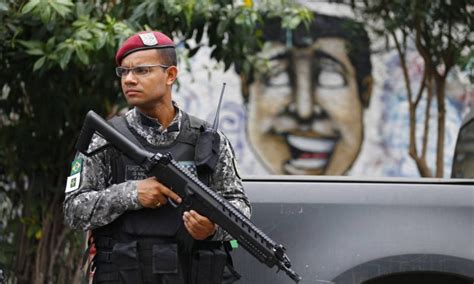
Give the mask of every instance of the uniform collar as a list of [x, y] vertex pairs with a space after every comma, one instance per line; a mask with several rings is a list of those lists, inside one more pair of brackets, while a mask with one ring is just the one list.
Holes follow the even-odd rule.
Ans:
[[148, 127], [157, 127], [160, 132], [178, 132], [180, 129], [181, 122], [182, 112], [178, 107], [176, 103], [173, 100], [173, 106], [175, 109], [175, 115], [173, 119], [169, 125], [168, 128], [164, 129], [161, 123], [156, 119], [148, 116], [139, 111], [137, 108], [134, 108], [134, 113], [138, 120], [143, 126]]

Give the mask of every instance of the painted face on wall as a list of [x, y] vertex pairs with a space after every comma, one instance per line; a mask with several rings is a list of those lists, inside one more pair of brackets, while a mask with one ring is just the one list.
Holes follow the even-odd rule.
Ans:
[[248, 129], [250, 142], [259, 157], [270, 171], [275, 174], [318, 175], [342, 175], [348, 170], [358, 155], [362, 144], [363, 134], [363, 107], [358, 94], [355, 69], [349, 60], [346, 41], [339, 38], [320, 38], [309, 47], [288, 49], [281, 45], [271, 49], [273, 54], [269, 57], [271, 67], [267, 73], [256, 75], [256, 81], [251, 85], [248, 109]]

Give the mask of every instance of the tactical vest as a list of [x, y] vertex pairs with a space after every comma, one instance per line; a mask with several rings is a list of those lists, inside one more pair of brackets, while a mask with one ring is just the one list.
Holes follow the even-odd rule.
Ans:
[[[140, 210], [127, 211], [110, 224], [113, 229], [111, 233], [117, 239], [123, 240], [134, 239], [138, 237], [162, 237], [171, 238], [175, 236], [182, 222], [181, 217], [183, 212], [168, 204], [157, 208], [144, 208]], [[193, 173], [197, 173], [197, 169], [194, 163], [195, 151], [195, 147], [200, 131], [200, 127], [205, 125], [205, 122], [183, 113], [180, 133], [172, 144], [165, 146], [155, 146], [149, 143], [141, 136], [136, 133], [134, 129], [130, 128], [123, 117], [117, 117], [110, 120], [110, 123], [120, 132], [131, 138], [145, 149], [150, 152], [163, 154], [170, 153], [175, 160], [181, 165]], [[112, 184], [118, 184], [130, 180], [138, 180], [146, 178], [144, 170], [123, 154], [117, 156], [112, 161]], [[201, 181], [208, 185], [210, 173], [200, 175]], [[96, 230], [95, 234], [102, 234], [103, 230], [110, 231], [108, 225]], [[106, 235], [111, 235], [108, 231]]]
[[[97, 267], [94, 278], [94, 283], [171, 283], [175, 284], [206, 283], [231, 283], [240, 276], [232, 269], [230, 255], [222, 249], [222, 242], [206, 242], [201, 245], [204, 249], [196, 249], [196, 244], [186, 230], [182, 221], [182, 210], [167, 204], [158, 208], [145, 208], [138, 210], [127, 211], [110, 224], [93, 230], [94, 243], [97, 250], [95, 261]], [[199, 172], [198, 178], [208, 186], [211, 172], [197, 169], [194, 162], [196, 145], [201, 131], [209, 125], [205, 122], [183, 112], [180, 133], [172, 144], [165, 146], [156, 146], [152, 145], [130, 128], [123, 117], [115, 117], [109, 121], [117, 130], [148, 151], [163, 154], [170, 153], [178, 163], [193, 173]], [[131, 180], [138, 180], [146, 178], [145, 172], [129, 158], [122, 154], [118, 154], [112, 161], [112, 183], [116, 184]], [[226, 264], [231, 271], [223, 272]]]

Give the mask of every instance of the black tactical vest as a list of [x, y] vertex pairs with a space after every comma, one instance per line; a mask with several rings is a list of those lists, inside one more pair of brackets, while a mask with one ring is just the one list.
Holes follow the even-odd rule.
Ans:
[[[109, 225], [99, 228], [94, 231], [94, 235], [107, 235], [121, 241], [136, 240], [137, 238], [151, 238], [155, 237], [174, 238], [179, 229], [182, 224], [182, 211], [175, 208], [168, 204], [159, 208], [144, 208], [140, 210], [127, 211]], [[192, 173], [197, 174], [197, 168], [194, 162], [196, 144], [199, 137], [201, 126], [208, 127], [206, 122], [192, 116], [183, 113], [180, 132], [176, 139], [172, 144], [165, 146], [155, 146], [150, 144], [141, 136], [137, 134], [133, 128], [130, 128], [123, 117], [116, 117], [110, 120], [110, 123], [123, 134], [129, 137], [133, 134], [134, 141], [150, 152], [163, 154], [170, 153], [175, 160], [182, 166]], [[128, 180], [139, 180], [147, 177], [143, 169], [137, 165], [130, 159], [122, 154], [113, 159], [112, 166], [112, 183], [116, 184], [124, 182]], [[199, 179], [208, 186], [209, 182], [210, 173], [204, 173], [200, 171]]]
[[[93, 230], [94, 243], [97, 250], [94, 260], [95, 268], [94, 283], [149, 283], [172, 284], [211, 284], [232, 283], [240, 277], [237, 272], [233, 269], [231, 257], [228, 250], [224, 250], [221, 242], [194, 241], [186, 230], [182, 221], [182, 207], [176, 208], [167, 204], [158, 208], [127, 211], [110, 224]], [[183, 112], [180, 134], [171, 145], [157, 147], [152, 145], [130, 128], [123, 117], [114, 118], [110, 122], [117, 130], [126, 136], [136, 144], [153, 153], [170, 153], [175, 160], [192, 173], [197, 174], [199, 178], [204, 184], [209, 185], [209, 178], [214, 169], [202, 166], [196, 167], [195, 159], [199, 160], [203, 155], [195, 151], [197, 143], [205, 144], [209, 141], [205, 139], [199, 140], [200, 135], [209, 127], [207, 123]], [[112, 161], [112, 183], [116, 184], [131, 180], [138, 180], [146, 178], [145, 172], [129, 158], [122, 154], [118, 154]]]

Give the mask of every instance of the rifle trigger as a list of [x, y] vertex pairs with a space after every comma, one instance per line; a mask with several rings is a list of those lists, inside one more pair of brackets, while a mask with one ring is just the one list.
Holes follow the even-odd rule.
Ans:
[[175, 208], [177, 208], [179, 205], [175, 203], [172, 199], [168, 197], [167, 199], [169, 204], [170, 204]]

